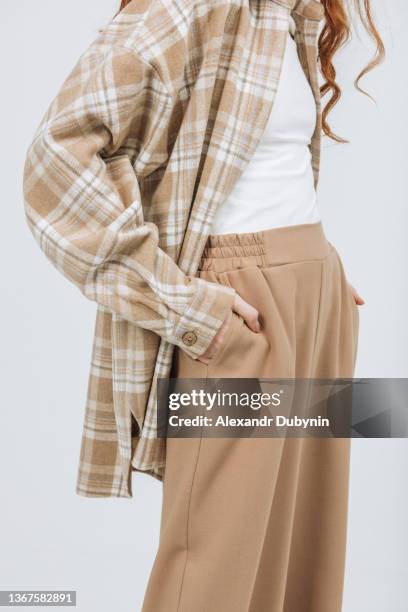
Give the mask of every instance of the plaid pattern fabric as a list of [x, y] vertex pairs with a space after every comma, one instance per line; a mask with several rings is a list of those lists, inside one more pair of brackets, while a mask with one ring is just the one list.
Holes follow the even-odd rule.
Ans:
[[169, 375], [175, 344], [195, 359], [206, 350], [232, 305], [235, 293], [231, 288], [200, 280], [195, 274], [217, 207], [227, 197], [255, 150], [271, 112], [282, 62], [291, 10], [299, 28], [296, 37], [300, 58], [315, 95], [319, 118], [311, 146], [315, 183], [318, 179], [321, 124], [316, 39], [324, 7], [316, 0], [134, 0], [108, 24], [77, 62], [45, 114], [27, 152], [24, 174], [25, 210], [29, 227], [42, 250], [58, 270], [98, 305], [77, 484], [78, 495], [132, 497], [131, 471], [142, 470], [161, 480], [165, 463], [165, 441], [156, 437], [156, 380]]

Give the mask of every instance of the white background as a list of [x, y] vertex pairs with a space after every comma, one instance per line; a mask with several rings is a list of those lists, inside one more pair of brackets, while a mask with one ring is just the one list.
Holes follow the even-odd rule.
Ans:
[[[0, 54], [2, 68], [0, 106], [2, 122], [0, 155], [2, 215], [1, 234], [1, 346], [0, 479], [2, 495], [0, 510], [0, 589], [77, 589], [80, 612], [139, 612], [158, 538], [162, 484], [146, 475], [134, 475], [134, 500], [80, 498], [74, 493], [92, 338], [95, 308], [49, 264], [29, 233], [24, 217], [21, 183], [25, 152], [42, 115], [80, 55], [118, 8], [114, 0], [35, 0], [4, 2], [1, 11]], [[371, 53], [366, 38], [357, 38], [339, 55], [337, 66], [345, 97], [330, 119], [335, 130], [352, 141], [345, 146], [324, 142], [319, 192], [320, 208], [327, 235], [342, 256], [348, 276], [367, 302], [360, 310], [360, 342], [356, 377], [407, 377], [408, 312], [406, 227], [408, 222], [407, 123], [408, 91], [406, 74], [408, 6], [405, 0], [374, 1], [373, 6], [388, 50], [387, 62], [364, 80], [376, 103], [352, 90], [352, 79]], [[353, 440], [352, 451], [349, 529], [344, 612], [407, 612], [408, 586], [408, 496], [406, 490], [408, 462], [408, 440]]]

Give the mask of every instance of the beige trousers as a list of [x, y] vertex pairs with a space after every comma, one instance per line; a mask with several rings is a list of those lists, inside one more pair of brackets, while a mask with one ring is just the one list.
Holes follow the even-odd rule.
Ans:
[[[167, 446], [160, 542], [144, 601], [143, 612], [340, 612], [344, 577], [348, 498], [350, 439], [340, 438], [168, 438]], [[358, 311], [337, 252], [324, 236], [321, 223], [251, 233], [210, 236], [198, 272], [202, 278], [234, 287], [241, 296], [260, 311], [261, 332], [256, 334], [248, 328], [241, 317], [234, 315], [226, 342], [208, 367], [176, 348], [172, 375], [180, 377], [348, 378], [353, 376], [359, 323]]]

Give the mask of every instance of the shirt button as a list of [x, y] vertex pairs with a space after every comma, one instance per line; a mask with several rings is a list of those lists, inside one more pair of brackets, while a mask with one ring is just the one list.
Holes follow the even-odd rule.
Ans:
[[185, 332], [182, 337], [182, 340], [185, 345], [189, 346], [193, 345], [197, 341], [197, 337], [196, 333], [192, 331], [187, 331], [189, 332]]

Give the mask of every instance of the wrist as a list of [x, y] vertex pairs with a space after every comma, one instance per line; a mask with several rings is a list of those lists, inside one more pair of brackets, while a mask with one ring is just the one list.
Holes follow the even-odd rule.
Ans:
[[182, 349], [192, 358], [196, 359], [205, 353], [225, 321], [234, 304], [236, 293], [233, 288], [203, 280], [198, 277], [194, 277], [190, 281], [195, 284], [194, 298], [188, 308], [178, 320], [173, 328], [171, 341]]

